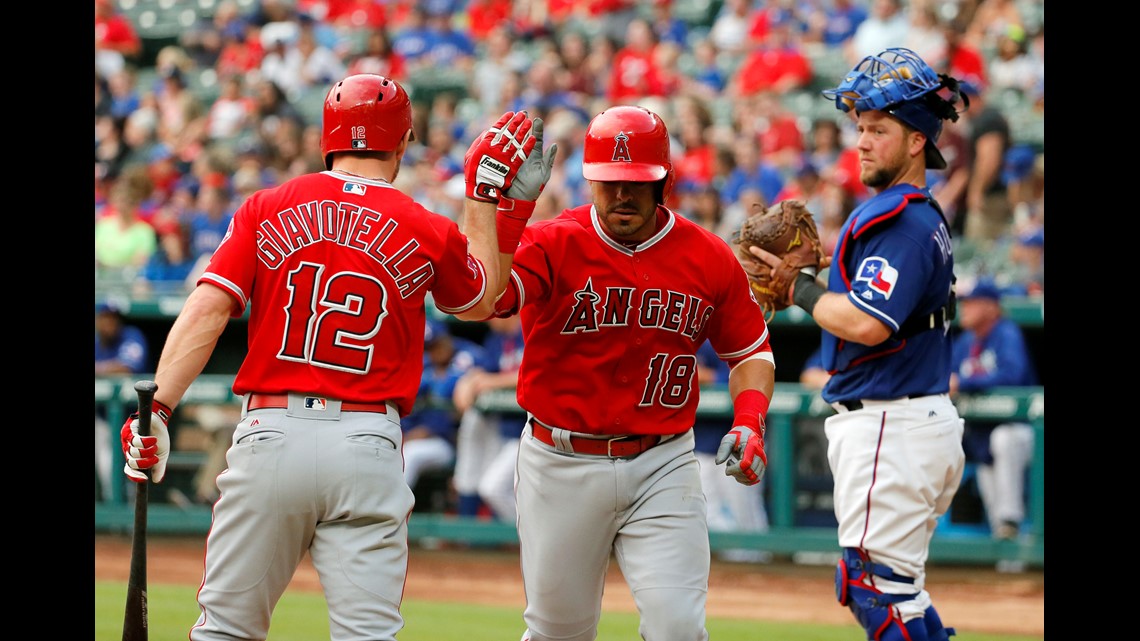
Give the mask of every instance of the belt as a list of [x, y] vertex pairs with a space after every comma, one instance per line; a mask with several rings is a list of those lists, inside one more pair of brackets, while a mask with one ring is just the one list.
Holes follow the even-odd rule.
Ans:
[[[253, 393], [249, 395], [247, 410], [270, 409], [288, 409], [289, 395], [285, 394], [274, 395]], [[364, 412], [387, 413], [389, 409], [388, 403], [363, 403], [341, 402], [341, 411], [348, 412]], [[318, 402], [326, 402], [331, 399], [314, 395], [305, 399], [313, 399]]]
[[[570, 436], [570, 443], [575, 453], [591, 455], [608, 456], [612, 458], [631, 458], [637, 456], [660, 443], [662, 439], [661, 435], [622, 435], [609, 438], [590, 438]], [[536, 439], [550, 446], [557, 447], [551, 429], [535, 420], [531, 420], [532, 432]]]
[[[864, 408], [864, 400], [850, 400], [848, 401], [837, 401], [833, 404], [842, 406], [848, 411], [856, 411]], [[907, 395], [893, 400], [900, 400], [918, 398], [921, 396], [917, 395]], [[878, 401], [881, 402], [891, 402], [889, 401]]]

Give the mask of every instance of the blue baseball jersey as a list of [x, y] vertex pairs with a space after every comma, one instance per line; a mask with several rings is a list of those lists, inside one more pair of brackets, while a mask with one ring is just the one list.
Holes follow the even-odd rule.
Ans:
[[984, 392], [995, 386], [1037, 386], [1037, 378], [1022, 331], [1014, 321], [1008, 318], [1001, 318], [985, 338], [980, 339], [971, 331], [962, 331], [953, 342], [952, 355], [952, 369], [959, 375], [959, 391], [965, 393]]
[[[524, 335], [520, 326], [517, 330], [509, 334], [504, 334], [493, 332], [488, 333], [483, 342], [483, 346], [485, 353], [485, 362], [482, 368], [488, 372], [504, 372], [517, 371], [521, 364], [524, 345]], [[506, 438], [519, 438], [525, 425], [526, 420], [525, 416], [513, 414], [498, 414], [500, 434]]]
[[841, 229], [829, 275], [828, 291], [845, 294], [856, 307], [887, 325], [896, 333], [881, 344], [870, 346], [844, 340], [823, 329], [822, 334], [823, 365], [832, 375], [821, 395], [828, 402], [870, 399], [879, 400], [947, 393], [949, 389], [951, 342], [947, 325], [905, 337], [897, 333], [908, 319], [928, 316], [947, 304], [954, 279], [952, 245], [945, 219], [927, 190], [910, 185], [897, 185], [883, 191], [854, 209]]
[[452, 398], [457, 381], [461, 376], [486, 358], [482, 346], [466, 339], [453, 336], [451, 339], [455, 350], [446, 369], [438, 372], [426, 357], [416, 402], [412, 413], [403, 419], [402, 426], [405, 431], [418, 427], [428, 427], [433, 434], [454, 442], [459, 418], [454, 407]]
[[101, 342], [98, 332], [95, 332], [94, 353], [94, 359], [96, 363], [103, 361], [118, 361], [135, 373], [144, 373], [150, 368], [149, 359], [149, 344], [145, 335], [140, 328], [132, 325], [124, 325], [117, 340], [106, 343]]

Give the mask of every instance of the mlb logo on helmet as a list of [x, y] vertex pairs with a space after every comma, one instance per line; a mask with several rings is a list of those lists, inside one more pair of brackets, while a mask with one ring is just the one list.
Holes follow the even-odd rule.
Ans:
[[368, 149], [367, 141], [362, 139], [352, 139], [351, 144], [353, 149]]

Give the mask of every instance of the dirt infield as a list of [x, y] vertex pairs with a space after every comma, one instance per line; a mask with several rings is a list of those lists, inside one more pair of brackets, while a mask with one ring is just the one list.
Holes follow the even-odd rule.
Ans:
[[[781, 562], [761, 565], [713, 562], [708, 603], [708, 616], [839, 624], [854, 624], [849, 612], [835, 603], [833, 571], [832, 567]], [[1044, 636], [1044, 571], [1007, 574], [983, 568], [937, 567], [929, 570], [927, 585], [945, 622], [963, 631]], [[405, 598], [472, 603], [522, 608], [524, 604], [516, 550], [431, 550], [413, 547]], [[161, 572], [161, 582], [197, 585], [201, 579], [204, 538], [151, 537], [148, 543], [148, 564], [155, 581]], [[129, 537], [100, 535], [95, 538], [95, 579], [127, 581], [131, 546]], [[633, 602], [616, 565], [612, 563], [602, 608], [608, 611], [634, 611]], [[303, 562], [289, 590], [320, 591], [319, 581], [309, 561]]]

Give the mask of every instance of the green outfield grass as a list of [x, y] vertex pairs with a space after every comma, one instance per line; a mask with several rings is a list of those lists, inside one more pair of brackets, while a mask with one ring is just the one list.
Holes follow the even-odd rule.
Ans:
[[[403, 612], [408, 624], [399, 636], [400, 641], [500, 641], [517, 639], [524, 629], [520, 611], [516, 609], [416, 600], [404, 602]], [[763, 639], [767, 641], [857, 641], [863, 638], [856, 625], [845, 626], [794, 624], [723, 618], [710, 618], [707, 625], [711, 639]], [[196, 619], [195, 586], [148, 584], [149, 638], [153, 641], [174, 641], [186, 639], [188, 630]], [[290, 591], [285, 594], [275, 613], [269, 641], [314, 641], [328, 638], [327, 612], [323, 598], [319, 593]], [[95, 641], [121, 641], [126, 593], [126, 582], [96, 581], [95, 586]], [[622, 641], [638, 639], [637, 628], [638, 620], [636, 614], [609, 612], [603, 614], [598, 641]], [[1043, 641], [1043, 637], [984, 634], [960, 632], [953, 641]]]

